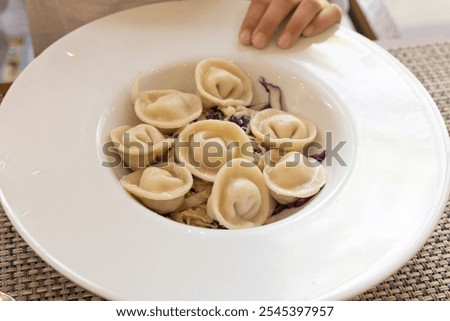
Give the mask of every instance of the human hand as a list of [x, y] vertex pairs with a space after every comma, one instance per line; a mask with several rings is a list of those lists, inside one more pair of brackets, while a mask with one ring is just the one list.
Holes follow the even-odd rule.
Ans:
[[342, 12], [338, 5], [330, 4], [327, 0], [252, 0], [246, 15], [241, 26], [239, 36], [240, 42], [245, 45], [252, 45], [257, 48], [262, 49], [267, 45], [274, 35], [278, 27], [292, 11], [292, 15], [278, 37], [277, 43], [279, 47], [286, 49], [292, 47], [300, 36], [313, 36], [319, 34], [333, 24], [339, 22], [342, 17]]

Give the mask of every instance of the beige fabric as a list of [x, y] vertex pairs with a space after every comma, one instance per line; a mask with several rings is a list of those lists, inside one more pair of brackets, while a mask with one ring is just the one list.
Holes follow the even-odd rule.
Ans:
[[134, 7], [169, 0], [94, 0], [26, 0], [27, 11], [34, 48], [36, 56], [40, 54], [45, 48], [66, 34], [87, 23], [109, 14]]

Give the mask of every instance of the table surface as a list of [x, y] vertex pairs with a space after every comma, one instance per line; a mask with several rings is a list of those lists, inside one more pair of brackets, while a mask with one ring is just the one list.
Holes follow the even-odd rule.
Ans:
[[[9, 294], [17, 300], [102, 300], [103, 298], [84, 289], [66, 278], [56, 271], [41, 259], [25, 242], [14, 228], [0, 205], [0, 290]], [[388, 300], [392, 301], [409, 300], [450, 300], [450, 199], [438, 224], [426, 243], [419, 252], [394, 274], [375, 287], [351, 299], [352, 300]], [[400, 61], [419, 79], [435, 101], [449, 130], [450, 130], [450, 42], [389, 49], [390, 53]], [[0, 102], [2, 97], [8, 86], [0, 86]]]

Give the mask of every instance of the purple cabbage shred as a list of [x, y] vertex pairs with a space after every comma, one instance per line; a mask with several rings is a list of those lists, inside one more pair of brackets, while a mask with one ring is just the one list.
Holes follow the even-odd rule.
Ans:
[[229, 121], [235, 123], [245, 131], [246, 131], [250, 122], [250, 116], [245, 115], [241, 116], [237, 116], [233, 115], [229, 118]]
[[326, 150], [323, 150], [323, 151], [317, 154], [311, 155], [310, 157], [320, 162], [324, 162], [322, 161], [325, 159], [326, 155]]
[[223, 120], [223, 113], [216, 107], [209, 109], [205, 116], [206, 119], [211, 120]]
[[267, 82], [263, 76], [260, 76], [259, 81], [260, 83], [264, 88], [268, 94], [269, 105], [271, 109], [272, 108], [281, 110], [282, 108], [282, 95], [281, 88], [269, 82]]

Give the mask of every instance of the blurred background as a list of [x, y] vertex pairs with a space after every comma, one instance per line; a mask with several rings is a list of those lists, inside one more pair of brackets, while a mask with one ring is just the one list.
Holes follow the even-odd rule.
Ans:
[[12, 82], [25, 67], [34, 57], [25, 8], [25, 0], [0, 0], [0, 83], [5, 83]]
[[[342, 24], [347, 27], [353, 29], [386, 48], [408, 44], [415, 45], [443, 41], [450, 41], [450, 0], [336, 0], [346, 11], [346, 16]], [[32, 42], [30, 35], [25, 6], [25, 0], [0, 0], [0, 83], [8, 83], [13, 81], [17, 76], [34, 57]], [[27, 0], [31, 1], [41, 1], [39, 0]]]

